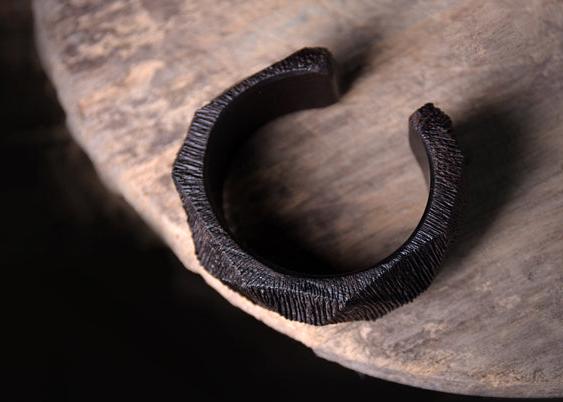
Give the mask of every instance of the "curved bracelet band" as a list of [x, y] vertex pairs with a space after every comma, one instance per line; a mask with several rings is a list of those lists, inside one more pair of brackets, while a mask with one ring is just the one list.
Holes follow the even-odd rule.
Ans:
[[235, 85], [196, 112], [185, 141], [174, 164], [173, 177], [188, 217], [198, 258], [205, 269], [223, 283], [256, 303], [289, 319], [319, 325], [355, 320], [374, 319], [411, 300], [428, 287], [448, 247], [455, 223], [460, 197], [463, 156], [452, 133], [450, 118], [430, 103], [415, 111], [409, 120], [411, 146], [421, 166], [426, 167], [430, 193], [425, 211], [417, 227], [407, 241], [388, 257], [364, 271], [320, 276], [292, 272], [290, 267], [280, 267], [267, 263], [241, 246], [231, 234], [223, 213], [222, 190], [228, 167], [238, 146], [261, 125], [278, 116], [297, 110], [326, 106], [339, 100], [339, 90], [334, 60], [325, 48], [307, 48], [295, 53]]

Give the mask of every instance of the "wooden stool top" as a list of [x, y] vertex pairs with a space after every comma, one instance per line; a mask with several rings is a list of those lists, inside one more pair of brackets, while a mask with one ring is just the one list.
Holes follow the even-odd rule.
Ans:
[[[202, 275], [208, 283], [232, 303], [277, 330], [311, 347], [318, 355], [370, 375], [407, 384], [449, 392], [497, 396], [563, 396], [563, 8], [559, 2], [411, 1], [342, 3], [334, 1], [304, 3], [267, 1], [227, 2], [156, 1], [42, 0], [35, 2], [36, 33], [42, 58], [66, 111], [71, 132], [87, 152], [103, 178], [130, 203], [165, 240], [188, 268]], [[207, 274], [197, 262], [184, 212], [171, 180], [171, 166], [195, 110], [242, 78], [305, 46], [327, 46], [355, 77], [342, 101], [332, 107], [289, 115], [260, 130], [244, 150], [228, 188], [246, 190], [232, 197], [251, 206], [250, 225], [273, 219], [293, 238], [337, 268], [362, 266], [389, 253], [411, 233], [423, 211], [428, 192], [408, 146], [407, 116], [428, 101], [448, 112], [467, 158], [468, 199], [459, 238], [437, 278], [422, 296], [376, 321], [316, 327], [291, 322], [244, 299]], [[268, 194], [257, 201], [254, 194]]]

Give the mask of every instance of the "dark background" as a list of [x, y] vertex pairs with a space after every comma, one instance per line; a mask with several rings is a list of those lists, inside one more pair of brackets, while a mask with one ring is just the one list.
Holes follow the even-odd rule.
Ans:
[[421, 399], [437, 401], [490, 399], [457, 396], [418, 389], [371, 378], [318, 358], [306, 347], [274, 331], [230, 305], [204, 283], [201, 278], [184, 269], [168, 248], [159, 241], [121, 199], [103, 186], [86, 156], [73, 141], [65, 127], [64, 114], [57, 102], [55, 94], [40, 66], [34, 45], [30, 4], [25, 0], [1, 0], [0, 5], [0, 120], [2, 124], [0, 171], [2, 190], [2, 257], [5, 315], [2, 327], [7, 335], [2, 356], [5, 385], [0, 387], [0, 401], [197, 400], [237, 399], [252, 400], [334, 400]]

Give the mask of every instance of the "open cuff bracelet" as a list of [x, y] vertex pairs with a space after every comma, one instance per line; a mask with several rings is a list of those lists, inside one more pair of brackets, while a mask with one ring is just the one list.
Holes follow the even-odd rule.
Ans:
[[187, 214], [198, 259], [207, 271], [226, 285], [256, 303], [289, 319], [317, 325], [356, 320], [376, 319], [393, 309], [412, 300], [429, 286], [445, 254], [452, 237], [460, 202], [463, 156], [452, 133], [451, 119], [432, 104], [425, 104], [408, 118], [411, 148], [427, 175], [429, 195], [423, 216], [411, 236], [391, 255], [364, 270], [338, 274], [316, 275], [292, 271], [292, 266], [281, 267], [267, 261], [267, 256], [258, 256], [238, 242], [227, 225], [223, 210], [223, 186], [232, 157], [240, 145], [258, 128], [274, 118], [295, 111], [326, 106], [336, 102], [339, 97], [339, 83], [334, 59], [325, 48], [305, 48], [236, 84], [196, 112], [173, 168], [173, 178]]

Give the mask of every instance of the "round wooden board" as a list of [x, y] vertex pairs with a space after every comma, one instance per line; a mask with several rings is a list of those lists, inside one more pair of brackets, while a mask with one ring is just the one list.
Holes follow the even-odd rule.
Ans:
[[[563, 396], [563, 54], [563, 3], [555, 1], [486, 1], [278, 2], [274, 1], [218, 2], [115, 0], [36, 0], [34, 4], [39, 51], [66, 111], [71, 132], [93, 160], [101, 176], [145, 218], [190, 269], [201, 274], [227, 300], [272, 327], [311, 347], [318, 355], [370, 375], [417, 386], [455, 393], [498, 396]], [[422, 213], [427, 196], [424, 180], [408, 147], [407, 116], [424, 103], [433, 102], [450, 115], [467, 158], [468, 197], [458, 241], [432, 286], [413, 302], [375, 321], [315, 327], [286, 320], [245, 300], [208, 275], [196, 260], [185, 215], [171, 180], [171, 166], [195, 110], [235, 82], [305, 46], [323, 46], [331, 49], [350, 77], [350, 88], [340, 102], [332, 107], [287, 116], [263, 128], [242, 151], [229, 185], [234, 205], [247, 205], [236, 212], [248, 231], [273, 228], [337, 270], [364, 265], [389, 253], [411, 233]], [[292, 251], [285, 242], [277, 250]]]

